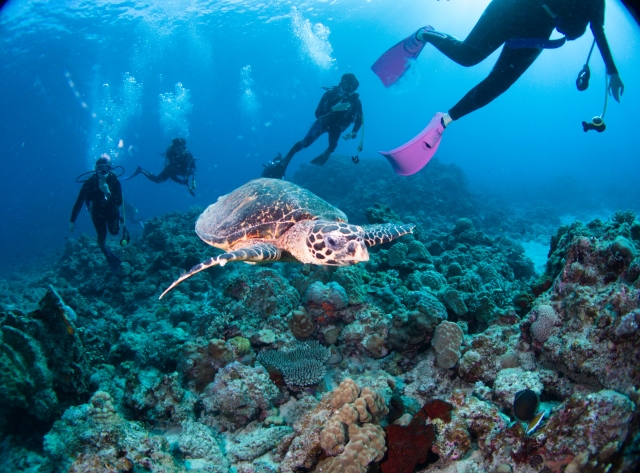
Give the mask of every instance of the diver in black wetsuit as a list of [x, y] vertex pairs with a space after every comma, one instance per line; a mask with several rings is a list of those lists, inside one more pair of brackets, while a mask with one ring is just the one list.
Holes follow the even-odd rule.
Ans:
[[87, 205], [89, 211], [98, 236], [98, 245], [105, 256], [112, 271], [117, 272], [121, 263], [120, 259], [106, 247], [106, 240], [107, 230], [113, 235], [118, 235], [120, 228], [120, 214], [119, 209], [123, 202], [121, 185], [117, 177], [112, 171], [111, 160], [108, 155], [104, 154], [95, 162], [95, 173], [84, 182], [72, 211], [69, 228], [72, 233], [75, 229], [75, 222], [82, 208], [83, 203]]
[[618, 103], [625, 88], [618, 74], [603, 28], [604, 20], [605, 0], [493, 0], [487, 7], [481, 17], [465, 40], [460, 41], [449, 35], [435, 31], [430, 26], [416, 32], [416, 39], [432, 44], [445, 55], [459, 64], [467, 67], [475, 65], [484, 60], [500, 46], [505, 44], [498, 59], [489, 76], [465, 95], [442, 119], [442, 127], [488, 104], [512, 86], [542, 52], [543, 48], [554, 48], [562, 45], [566, 39], [549, 40], [554, 27], [569, 40], [575, 40], [585, 33], [587, 25], [590, 26], [610, 77], [609, 92]]
[[195, 196], [194, 189], [196, 188], [195, 179], [195, 172], [196, 170], [195, 159], [191, 153], [186, 149], [186, 141], [182, 138], [175, 138], [164, 154], [165, 158], [165, 166], [161, 173], [157, 175], [145, 170], [139, 166], [133, 174], [123, 180], [128, 180], [140, 174], [142, 174], [154, 183], [162, 183], [169, 179], [182, 185], [187, 186], [187, 189], [192, 196]]
[[342, 77], [339, 85], [331, 88], [323, 95], [315, 112], [316, 120], [302, 141], [296, 142], [285, 157], [281, 159], [280, 155], [266, 165], [261, 177], [283, 178], [287, 167], [292, 158], [298, 151], [311, 145], [324, 133], [328, 133], [329, 146], [323, 153], [310, 162], [321, 166], [326, 163], [332, 152], [336, 149], [340, 135], [353, 123], [352, 131], [343, 136], [343, 139], [355, 139], [363, 123], [362, 105], [358, 94], [354, 92], [360, 86], [354, 74], [346, 73]]

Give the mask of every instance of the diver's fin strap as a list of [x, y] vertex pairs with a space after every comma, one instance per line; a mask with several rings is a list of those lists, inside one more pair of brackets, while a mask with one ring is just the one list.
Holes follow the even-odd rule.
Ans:
[[363, 227], [365, 233], [364, 238], [366, 246], [369, 247], [386, 243], [406, 234], [412, 233], [415, 226], [414, 224], [402, 224], [386, 223], [388, 224], [369, 225], [363, 226]]
[[565, 35], [561, 38], [555, 39], [529, 38], [513, 38], [506, 41], [506, 46], [512, 49], [534, 48], [549, 49], [555, 49], [560, 47], [564, 45], [567, 39]]
[[171, 284], [159, 297], [160, 299], [171, 290], [185, 280], [197, 273], [204, 270], [217, 265], [223, 266], [229, 262], [236, 261], [245, 261], [250, 263], [261, 262], [276, 261], [280, 259], [281, 255], [281, 250], [274, 245], [265, 243], [261, 243], [255, 245], [218, 255], [198, 264]]

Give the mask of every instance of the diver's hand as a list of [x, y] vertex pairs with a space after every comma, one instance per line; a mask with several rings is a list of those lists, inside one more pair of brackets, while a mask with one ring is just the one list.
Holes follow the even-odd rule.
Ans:
[[69, 225], [69, 232], [72, 233], [75, 231], [75, 224], [74, 222], [70, 222]]
[[610, 95], [612, 95], [617, 102], [620, 102], [620, 98], [624, 91], [624, 85], [621, 80], [619, 74], [610, 74], [610, 79], [608, 91]]
[[331, 110], [334, 112], [344, 111], [349, 109], [350, 107], [350, 103], [346, 102], [341, 102], [337, 104], [333, 106], [332, 106]]
[[354, 139], [357, 137], [357, 133], [355, 132], [351, 132], [344, 135], [343, 134], [343, 139], [345, 140]]
[[111, 193], [108, 184], [107, 185], [106, 181], [100, 180], [99, 183], [99, 187], [101, 191], [105, 194], [105, 198], [109, 198], [111, 195]]

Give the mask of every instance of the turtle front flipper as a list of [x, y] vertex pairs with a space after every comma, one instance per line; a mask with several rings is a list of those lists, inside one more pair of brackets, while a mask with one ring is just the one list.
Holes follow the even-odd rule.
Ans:
[[223, 266], [229, 262], [238, 261], [244, 261], [248, 263], [253, 263], [275, 261], [279, 260], [281, 256], [281, 250], [274, 245], [265, 243], [258, 244], [242, 248], [213, 257], [195, 266], [188, 272], [181, 276], [175, 281], [160, 295], [159, 299], [161, 299], [171, 290], [185, 280], [197, 273], [204, 270], [217, 265]]
[[415, 226], [414, 224], [400, 224], [386, 223], [388, 224], [369, 225], [363, 226], [365, 234], [364, 239], [367, 247], [371, 247], [377, 245], [386, 243], [406, 234], [412, 233]]

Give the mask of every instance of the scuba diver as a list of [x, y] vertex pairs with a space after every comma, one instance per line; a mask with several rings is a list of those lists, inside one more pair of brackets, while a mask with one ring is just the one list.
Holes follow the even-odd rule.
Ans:
[[[605, 0], [492, 0], [466, 39], [461, 41], [447, 34], [436, 31], [430, 26], [422, 28], [390, 49], [378, 59], [372, 68], [387, 88], [396, 82], [411, 65], [411, 60], [416, 59], [427, 42], [431, 44], [448, 57], [462, 66], [469, 67], [478, 64], [503, 45], [499, 58], [488, 76], [470, 91], [446, 113], [437, 113], [426, 128], [410, 142], [390, 152], [381, 152], [391, 163], [398, 174], [408, 175], [419, 171], [430, 159], [439, 145], [442, 133], [450, 123], [488, 104], [507, 90], [531, 65], [544, 49], [558, 48], [568, 40], [574, 40], [582, 36], [589, 24], [605, 64], [609, 79], [608, 91], [619, 103], [624, 88], [610, 50], [603, 27], [604, 23]], [[549, 39], [554, 29], [565, 36], [558, 39]]]
[[319, 103], [315, 112], [316, 120], [302, 141], [296, 142], [283, 159], [280, 154], [266, 165], [261, 177], [275, 178], [280, 179], [284, 177], [287, 167], [294, 155], [302, 149], [306, 148], [316, 141], [322, 134], [328, 133], [329, 147], [322, 153], [310, 162], [320, 166], [325, 164], [337, 146], [340, 135], [353, 123], [352, 131], [342, 137], [346, 140], [355, 138], [362, 125], [363, 121], [362, 105], [356, 90], [360, 84], [353, 73], [346, 73], [342, 77], [338, 86], [327, 88]]
[[196, 170], [195, 159], [191, 153], [187, 150], [185, 138], [174, 138], [171, 145], [167, 148], [166, 152], [160, 155], [165, 156], [165, 166], [161, 173], [156, 175], [138, 166], [135, 172], [123, 180], [129, 180], [141, 173], [154, 183], [161, 183], [170, 179], [179, 184], [187, 186], [187, 189], [192, 196], [195, 196], [194, 191], [196, 187], [195, 180], [195, 172]]
[[98, 245], [103, 253], [112, 271], [117, 273], [122, 262], [106, 245], [107, 229], [113, 236], [119, 233], [121, 219], [119, 209], [123, 202], [121, 183], [114, 172], [109, 155], [103, 154], [97, 160], [94, 167], [95, 172], [85, 181], [82, 186], [72, 211], [69, 227], [70, 232], [75, 231], [75, 223], [84, 202], [89, 211], [98, 236]]
[[128, 220], [134, 224], [139, 225], [144, 228], [144, 223], [143, 218], [139, 215], [139, 211], [135, 205], [135, 204], [127, 200], [124, 204], [125, 210], [126, 215]]

